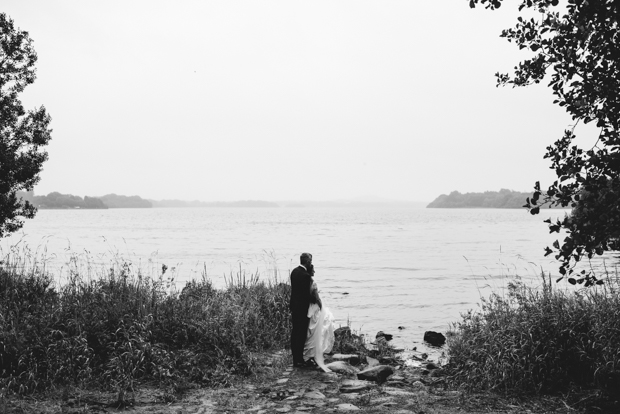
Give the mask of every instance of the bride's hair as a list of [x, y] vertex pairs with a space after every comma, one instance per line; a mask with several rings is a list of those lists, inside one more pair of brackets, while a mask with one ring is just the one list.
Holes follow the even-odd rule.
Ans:
[[315, 273], [314, 266], [313, 264], [309, 264], [308, 266], [307, 264], [307, 269], [308, 273], [312, 276], [314, 276]]
[[311, 286], [310, 297], [310, 303], [313, 304], [317, 304], [321, 310], [322, 308], [322, 302], [320, 298], [317, 285], [313, 282]]

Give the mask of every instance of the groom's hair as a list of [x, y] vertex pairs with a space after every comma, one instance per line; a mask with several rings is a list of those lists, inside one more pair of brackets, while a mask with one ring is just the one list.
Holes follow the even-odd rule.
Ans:
[[308, 253], [302, 253], [300, 257], [300, 263], [305, 265], [306, 264], [311, 263], [312, 259], [312, 254]]

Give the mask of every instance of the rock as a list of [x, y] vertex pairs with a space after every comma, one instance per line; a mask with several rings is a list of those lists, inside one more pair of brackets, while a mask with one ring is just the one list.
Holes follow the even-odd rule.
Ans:
[[392, 340], [393, 336], [394, 335], [387, 333], [382, 332], [384, 331], [379, 331], [376, 335], [376, 339], [378, 339], [382, 337], [385, 338], [386, 341], [388, 341]]
[[352, 404], [348, 403], [344, 403], [336, 406], [337, 410], [340, 411], [352, 411], [359, 410], [359, 408]]
[[357, 374], [358, 379], [363, 380], [373, 381], [379, 383], [383, 383], [388, 377], [394, 373], [394, 371], [392, 367], [385, 365], [380, 365], [368, 368], [362, 371]]
[[349, 343], [343, 343], [340, 348], [343, 352], [348, 353], [358, 353], [359, 351], [359, 349], [355, 346]]
[[436, 364], [432, 362], [428, 362], [426, 365], [426, 369], [431, 370], [440, 368]]
[[387, 365], [396, 365], [398, 364], [398, 360], [396, 358], [392, 357], [380, 357], [379, 360], [380, 364]]
[[349, 400], [355, 400], [359, 398], [360, 394], [357, 392], [353, 393], [342, 393], [340, 396], [341, 398]]
[[366, 358], [369, 369], [371, 367], [380, 365], [379, 359], [378, 361], [377, 359], [370, 357], [368, 357]]
[[386, 385], [392, 387], [404, 387], [408, 384], [403, 381], [395, 381], [391, 379], [389, 379], [388, 381], [387, 379]]
[[398, 329], [401, 330], [407, 329], [403, 326], [398, 326]]
[[285, 413], [290, 412], [292, 408], [290, 406], [287, 406], [283, 407], [275, 409], [276, 412]]
[[283, 379], [279, 379], [275, 382], [278, 384], [282, 384], [288, 382], [288, 378], [281, 378]]
[[375, 386], [375, 384], [369, 381], [359, 380], [352, 380], [348, 379], [341, 382], [340, 391], [342, 393], [354, 393], [364, 391], [371, 388]]
[[308, 392], [303, 395], [303, 398], [310, 399], [324, 399], [326, 398], [325, 395], [320, 392], [316, 390], [313, 390]]
[[426, 331], [423, 339], [428, 343], [434, 346], [440, 347], [441, 346], [445, 344], [446, 340], [445, 336], [442, 334], [437, 332], [431, 331]]
[[333, 372], [335, 372], [345, 374], [356, 374], [360, 371], [358, 369], [352, 366], [344, 361], [333, 361], [325, 366]]
[[342, 360], [348, 362], [348, 363], [353, 365], [357, 365], [361, 362], [360, 359], [359, 355], [355, 354], [335, 354], [330, 357], [334, 360]]
[[351, 331], [350, 327], [346, 326], [342, 327], [340, 327], [334, 330], [334, 334], [336, 338], [343, 337], [351, 336]]
[[426, 390], [426, 386], [420, 381], [415, 381], [415, 382], [411, 384], [411, 388], [415, 390]]
[[322, 407], [326, 405], [326, 403], [320, 400], [309, 400], [305, 401], [305, 404], [316, 407]]
[[411, 391], [408, 391], [396, 388], [389, 388], [387, 387], [383, 389], [384, 393], [390, 396], [399, 397], [412, 397], [416, 395], [416, 393]]

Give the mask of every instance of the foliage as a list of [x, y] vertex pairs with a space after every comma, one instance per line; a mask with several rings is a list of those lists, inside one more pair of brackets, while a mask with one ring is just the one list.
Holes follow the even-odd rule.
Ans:
[[111, 208], [150, 208], [153, 206], [151, 201], [146, 200], [136, 195], [132, 196], [127, 196], [112, 194], [108, 194], [97, 198], [102, 200], [104, 204]]
[[483, 193], [467, 193], [463, 194], [457, 191], [454, 191], [448, 195], [442, 194], [427, 206], [427, 208], [522, 208], [524, 202], [527, 198], [532, 196], [532, 194], [513, 191], [506, 189], [502, 189], [498, 192], [494, 191], [487, 191]]
[[32, 204], [39, 209], [68, 209], [72, 208], [89, 209], [106, 209], [109, 207], [104, 204], [102, 200], [98, 198], [85, 196], [83, 199], [78, 196], [67, 194], [63, 194], [56, 192], [49, 193], [47, 196], [36, 196], [31, 192], [23, 192], [19, 191], [17, 195]]
[[617, 390], [620, 385], [620, 355], [617, 350], [620, 339], [620, 291], [611, 283], [604, 288], [594, 288], [572, 293], [552, 289], [551, 281], [547, 280], [542, 290], [531, 288], [518, 281], [510, 284], [507, 297], [492, 295], [489, 300], [484, 301], [480, 312], [469, 312], [463, 315], [461, 322], [454, 325], [448, 336], [449, 370], [453, 383], [468, 390], [489, 390], [521, 394], [562, 394], [581, 399], [602, 400], [618, 398]]
[[290, 326], [288, 306], [290, 286], [282, 283], [260, 281], [257, 275], [232, 279], [225, 289], [215, 289], [204, 274], [202, 280], [188, 282], [181, 292], [177, 292], [165, 276], [167, 269], [165, 265], [157, 278], [148, 277], [128, 263], [114, 263], [97, 278], [84, 278], [77, 270], [80, 264], [72, 263], [70, 278], [61, 287], [55, 287], [50, 277], [39, 267], [25, 269], [19, 257], [7, 256], [0, 266], [0, 390], [25, 394], [55, 386], [103, 384], [118, 392], [119, 405], [123, 405], [141, 381], [153, 380], [170, 389], [181, 389], [189, 382], [208, 385], [228, 384], [233, 377], [253, 374], [256, 363], [255, 353], [275, 348], [283, 348], [290, 340]]
[[15, 28], [13, 20], [4, 13], [0, 13], [0, 237], [18, 230], [24, 224], [20, 217], [33, 218], [37, 210], [31, 203], [19, 200], [15, 193], [20, 190], [31, 190], [38, 181], [43, 162], [47, 160], [47, 153], [43, 148], [51, 139], [51, 130], [49, 126], [51, 119], [43, 107], [26, 112], [17, 96], [30, 84], [35, 80], [35, 65], [37, 57], [28, 33]]
[[[544, 157], [549, 159], [558, 179], [544, 191], [537, 181], [533, 196], [525, 205], [532, 214], [538, 214], [541, 206], [556, 205], [575, 207], [580, 206], [581, 211], [578, 217], [546, 221], [551, 232], [567, 231], [567, 235], [563, 242], [555, 242], [553, 248], [546, 247], [547, 254], [555, 253], [555, 257], [561, 261], [560, 272], [564, 276], [574, 275], [574, 265], [583, 258], [617, 248], [617, 239], [620, 229], [620, 4], [613, 0], [588, 1], [584, 0], [568, 0], [567, 5], [556, 0], [523, 0], [519, 6], [519, 12], [534, 11], [538, 18], [519, 17], [515, 27], [503, 31], [501, 36], [521, 48], [533, 52], [533, 56], [516, 65], [513, 75], [497, 73], [498, 85], [524, 86], [540, 82], [550, 73], [549, 85], [555, 97], [554, 103], [566, 109], [575, 121], [574, 127], [564, 131], [564, 136], [548, 147]], [[586, 123], [594, 122], [599, 131], [598, 141], [590, 148], [582, 148], [575, 143], [575, 127], [580, 122]], [[595, 274], [583, 272], [576, 280], [573, 276], [569, 280], [590, 286], [598, 282]], [[469, 0], [472, 8], [479, 3], [491, 9], [500, 8], [501, 0]], [[600, 194], [605, 196], [582, 198], [583, 193]]]

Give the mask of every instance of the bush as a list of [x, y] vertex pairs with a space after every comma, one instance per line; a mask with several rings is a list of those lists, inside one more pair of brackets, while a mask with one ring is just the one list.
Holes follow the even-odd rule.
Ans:
[[142, 380], [156, 380], [167, 385], [191, 381], [209, 385], [229, 382], [233, 375], [250, 375], [255, 367], [255, 353], [288, 345], [290, 335], [290, 318], [288, 308], [290, 286], [276, 281], [262, 282], [256, 274], [246, 279], [244, 273], [230, 279], [225, 289], [215, 289], [204, 274], [201, 281], [189, 281], [181, 292], [176, 291], [169, 280], [165, 280], [166, 266], [157, 278], [147, 277], [127, 263], [114, 263], [97, 278], [82, 278], [77, 266], [73, 266], [67, 281], [56, 288], [49, 274], [37, 266], [27, 270], [23, 258], [7, 257], [0, 265], [0, 390], [23, 394], [56, 386], [99, 384], [103, 383], [118, 391], [120, 400]]
[[586, 396], [598, 400], [615, 398], [620, 387], [620, 294], [611, 282], [599, 289], [590, 288], [571, 293], [552, 288], [551, 281], [546, 281], [542, 289], [534, 289], [518, 281], [509, 284], [507, 298], [494, 294], [483, 302], [481, 312], [470, 311], [462, 316], [462, 320], [453, 326], [448, 338], [449, 370], [453, 384], [469, 390], [486, 390], [499, 391], [509, 394], [557, 394]]

